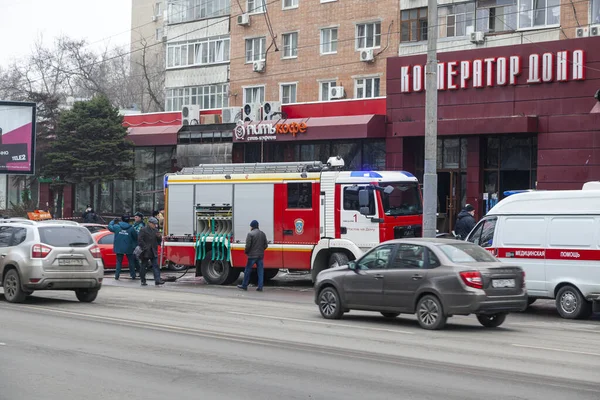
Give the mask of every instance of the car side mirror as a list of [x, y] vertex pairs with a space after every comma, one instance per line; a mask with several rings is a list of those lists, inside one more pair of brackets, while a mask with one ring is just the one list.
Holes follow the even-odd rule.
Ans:
[[368, 190], [364, 189], [362, 190], [360, 190], [358, 194], [359, 200], [359, 205], [361, 208], [366, 207], [368, 208], [369, 206], [369, 194]]
[[368, 216], [370, 213], [370, 209], [367, 205], [367, 207], [360, 207], [359, 211], [361, 215]]
[[349, 269], [352, 270], [356, 270], [356, 265], [355, 261], [349, 261], [348, 266]]
[[394, 187], [390, 185], [386, 186], [384, 190], [384, 194], [389, 195], [394, 191]]

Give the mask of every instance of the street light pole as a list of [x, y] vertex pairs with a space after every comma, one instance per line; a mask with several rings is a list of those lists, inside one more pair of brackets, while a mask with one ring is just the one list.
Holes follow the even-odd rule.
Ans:
[[423, 213], [423, 237], [433, 238], [436, 236], [437, 214], [437, 126], [438, 122], [437, 113], [438, 94], [437, 83], [437, 33], [439, 28], [437, 18], [437, 0], [428, 0], [428, 28], [427, 59], [425, 83], [426, 89], [426, 104], [425, 109], [426, 113], [425, 130], [424, 160], [423, 197], [424, 208]]

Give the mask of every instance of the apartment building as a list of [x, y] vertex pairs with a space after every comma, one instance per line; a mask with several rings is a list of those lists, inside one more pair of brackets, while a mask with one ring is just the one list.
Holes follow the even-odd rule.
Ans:
[[398, 42], [398, 0], [362, 1], [334, 0], [245, 0], [231, 13], [239, 15], [232, 22], [231, 30], [232, 46], [230, 104], [238, 106], [248, 103], [262, 103], [266, 101], [279, 101], [284, 104], [350, 99], [367, 99], [385, 96], [385, 58], [396, 53]]
[[139, 104], [135, 104], [140, 112], [155, 112], [164, 110], [165, 45], [166, 41], [165, 30], [165, 11], [166, 3], [162, 0], [132, 0], [130, 63], [131, 77], [138, 91]]
[[202, 110], [221, 109], [228, 106], [228, 84], [231, 40], [230, 35], [230, 0], [167, 0], [166, 48], [165, 111], [181, 111], [184, 105], [193, 105]]

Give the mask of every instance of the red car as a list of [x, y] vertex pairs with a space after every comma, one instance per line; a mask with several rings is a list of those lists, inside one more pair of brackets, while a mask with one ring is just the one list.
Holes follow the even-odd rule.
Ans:
[[[93, 233], [92, 236], [100, 249], [105, 271], [106, 270], [114, 270], [116, 267], [116, 255], [113, 250], [114, 233], [107, 230], [103, 230], [96, 233]], [[176, 265], [163, 259], [163, 266], [176, 271], [185, 270], [187, 266]], [[122, 264], [123, 269], [128, 269], [129, 264], [128, 263], [127, 257], [124, 257]], [[159, 255], [161, 251], [161, 248], [159, 245], [158, 249]]]

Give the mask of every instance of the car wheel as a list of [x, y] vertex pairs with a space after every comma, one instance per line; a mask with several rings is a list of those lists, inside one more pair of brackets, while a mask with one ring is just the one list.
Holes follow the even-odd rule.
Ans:
[[172, 262], [168, 262], [167, 266], [169, 270], [178, 272], [179, 271], [183, 271], [189, 268], [191, 268], [186, 265], [180, 264], [176, 264]]
[[417, 318], [419, 323], [422, 328], [430, 330], [436, 330], [441, 329], [446, 325], [447, 318], [444, 314], [442, 305], [439, 299], [433, 295], [426, 295], [420, 299], [417, 305]]
[[4, 296], [7, 301], [13, 303], [20, 303], [24, 301], [29, 293], [24, 291], [21, 286], [20, 278], [18, 272], [14, 269], [10, 269], [6, 274], [4, 278], [3, 284], [4, 290]]
[[349, 260], [346, 254], [337, 252], [332, 254], [331, 255], [329, 259], [329, 268], [330, 268], [337, 266], [341, 266], [349, 264]]
[[381, 315], [385, 317], [385, 318], [389, 318], [392, 319], [397, 317], [401, 314], [400, 313], [386, 312], [381, 312]]
[[556, 306], [561, 317], [568, 319], [588, 319], [592, 312], [592, 304], [584, 299], [578, 289], [570, 285], [563, 286], [558, 292], [556, 299]]
[[327, 287], [320, 291], [318, 298], [319, 309], [322, 316], [327, 319], [340, 319], [344, 312], [341, 304], [339, 295], [336, 289], [332, 287]]
[[96, 289], [77, 289], [75, 292], [77, 298], [80, 302], [84, 302], [88, 303], [92, 302], [96, 299], [98, 294], [98, 290]]
[[485, 315], [477, 315], [477, 318], [481, 325], [487, 328], [495, 328], [500, 326], [505, 321], [507, 314], [505, 313], [495, 313], [497, 314]]

